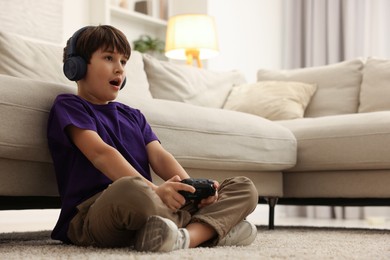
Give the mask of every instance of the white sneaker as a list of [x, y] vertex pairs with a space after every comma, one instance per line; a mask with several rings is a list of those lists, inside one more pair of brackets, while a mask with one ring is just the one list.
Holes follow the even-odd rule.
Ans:
[[174, 250], [183, 249], [189, 248], [189, 244], [190, 240], [188, 230], [181, 228], [179, 229], [174, 222], [168, 219], [158, 216], [150, 216], [144, 226], [137, 232], [137, 236], [135, 245], [135, 249], [139, 251], [162, 252], [169, 252]]
[[233, 227], [227, 235], [218, 242], [217, 246], [246, 246], [251, 244], [255, 239], [257, 234], [257, 230], [256, 226], [248, 221], [244, 220]]

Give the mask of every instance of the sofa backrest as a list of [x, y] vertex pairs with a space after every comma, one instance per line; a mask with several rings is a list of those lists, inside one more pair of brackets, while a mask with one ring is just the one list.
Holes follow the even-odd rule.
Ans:
[[317, 84], [317, 90], [313, 96], [305, 112], [305, 117], [316, 117], [332, 115], [358, 113], [360, 88], [362, 80], [362, 71], [364, 63], [361, 59], [356, 59], [324, 66], [286, 70], [258, 70], [257, 77], [258, 81], [292, 81], [309, 83], [313, 84]]
[[38, 42], [16, 35], [4, 32], [0, 32], [0, 74], [18, 77], [65, 84], [70, 84], [70, 81], [66, 78], [62, 72], [62, 59], [63, 47], [57, 45]]
[[[63, 73], [63, 64], [62, 59], [64, 46], [39, 42], [16, 35], [0, 31], [0, 74], [49, 82], [70, 85], [76, 88], [76, 84], [68, 80]], [[127, 78], [126, 87], [119, 93], [126, 98], [138, 97], [143, 98], [152, 98], [149, 89], [149, 85], [144, 68], [142, 56], [138, 51], [133, 51], [130, 59], [126, 67], [126, 72]]]
[[360, 94], [360, 102], [358, 111], [359, 113], [379, 111], [390, 110], [390, 60], [379, 59], [370, 57], [372, 58], [368, 58], [363, 71], [363, 77]]

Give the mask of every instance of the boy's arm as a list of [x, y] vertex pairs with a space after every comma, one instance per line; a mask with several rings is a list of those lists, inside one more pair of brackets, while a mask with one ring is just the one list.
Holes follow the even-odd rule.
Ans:
[[[150, 164], [154, 172], [164, 180], [179, 181], [190, 177], [188, 174], [172, 155], [162, 147], [158, 141], [153, 141], [147, 145], [147, 150]], [[163, 200], [167, 205], [176, 205], [176, 209], [177, 209], [184, 205], [185, 200], [182, 198], [175, 198], [180, 204], [173, 202], [164, 196], [164, 194], [159, 194], [160, 191], [156, 191]], [[202, 200], [198, 206], [200, 208], [211, 204], [215, 202], [218, 198], [218, 192], [216, 192], [214, 196], [211, 196]], [[220, 184], [216, 181], [214, 181], [214, 185], [217, 191]], [[193, 190], [186, 190], [191, 192], [195, 192], [195, 188], [188, 186]], [[164, 190], [163, 186], [158, 188]], [[177, 191], [181, 189], [176, 189]]]
[[152, 141], [147, 145], [147, 149], [148, 157], [150, 164], [154, 172], [165, 181], [175, 176], [179, 176], [182, 181], [182, 179], [191, 178], [188, 174], [172, 155], [162, 147], [162, 145], [157, 141]]
[[82, 129], [76, 127], [71, 125], [66, 128], [66, 131], [73, 142], [92, 164], [109, 178], [113, 181], [126, 176], [139, 176], [154, 190], [158, 187], [143, 177], [115, 148], [105, 143], [95, 131]]
[[[183, 190], [191, 192], [196, 191], [193, 187], [179, 182], [178, 176], [175, 176], [160, 186], [157, 186], [145, 178], [113, 147], [105, 143], [95, 131], [81, 129], [74, 126], [68, 126], [66, 129], [68, 134], [73, 142], [95, 167], [113, 181], [126, 176], [139, 176], [152, 188], [169, 208], [175, 211], [184, 205], [185, 199], [176, 191]], [[182, 173], [177, 167], [180, 178], [186, 178], [187, 175], [183, 168]], [[164, 156], [160, 157], [161, 163], [165, 163], [166, 159], [161, 158], [168, 158]], [[148, 144], [147, 148], [149, 155], [150, 150], [155, 151], [155, 148], [151, 148]], [[153, 162], [157, 164], [159, 160]]]
[[190, 177], [187, 173], [183, 168], [177, 161], [169, 152], [164, 149], [158, 141], [153, 141], [146, 145], [148, 156], [149, 162], [151, 167], [155, 173], [165, 181], [164, 183], [157, 187], [156, 192], [165, 204], [174, 211], [176, 211], [184, 205], [186, 201], [184, 197], [179, 193], [180, 190], [184, 190], [192, 193], [195, 192], [195, 188], [189, 185], [180, 182], [180, 181]]

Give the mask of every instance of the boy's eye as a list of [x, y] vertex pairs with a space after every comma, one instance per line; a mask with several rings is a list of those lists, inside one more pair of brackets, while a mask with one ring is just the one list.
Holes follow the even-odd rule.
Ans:
[[105, 59], [109, 61], [112, 61], [113, 59], [113, 57], [111, 56], [106, 56]]
[[127, 60], [121, 60], [121, 63], [124, 67], [127, 63]]

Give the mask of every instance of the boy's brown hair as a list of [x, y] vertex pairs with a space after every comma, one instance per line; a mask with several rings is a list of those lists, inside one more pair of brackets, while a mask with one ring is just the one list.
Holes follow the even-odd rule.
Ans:
[[[93, 53], [101, 48], [105, 51], [114, 51], [115, 48], [119, 53], [124, 55], [129, 60], [131, 53], [131, 48], [129, 43], [124, 33], [112, 26], [108, 25], [100, 25], [98, 26], [88, 26], [78, 35], [75, 50], [77, 55], [82, 57], [87, 63], [89, 63]], [[64, 47], [63, 62], [67, 59], [67, 50], [69, 47], [70, 39], [69, 39], [65, 48]]]

